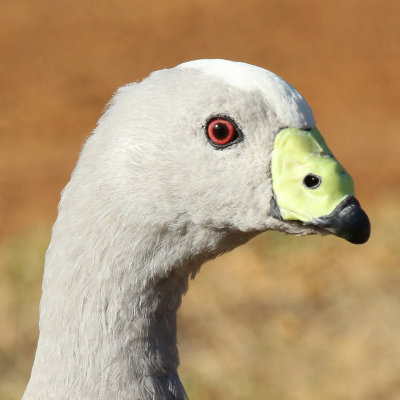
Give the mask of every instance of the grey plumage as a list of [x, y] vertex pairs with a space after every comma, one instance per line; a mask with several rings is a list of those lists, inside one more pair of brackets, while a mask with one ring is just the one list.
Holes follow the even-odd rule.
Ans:
[[[288, 84], [269, 72], [250, 66], [218, 60], [208, 60], [154, 73], [141, 83], [128, 85], [118, 90], [83, 149], [70, 181], [62, 193], [58, 217], [53, 229], [51, 243], [47, 252], [40, 312], [40, 336], [31, 378], [23, 400], [75, 399], [136, 400], [183, 400], [186, 396], [177, 374], [179, 361], [176, 343], [176, 313], [191, 276], [195, 275], [203, 262], [246, 242], [260, 232], [272, 229], [298, 234], [316, 233], [314, 228], [280, 220], [270, 208], [272, 195], [270, 165], [274, 136], [282, 127], [311, 128], [315, 125], [311, 110], [303, 98]], [[231, 115], [245, 134], [241, 143], [221, 151], [210, 146], [204, 133], [205, 121], [214, 114]], [[214, 69], [227, 71], [225, 79]]]

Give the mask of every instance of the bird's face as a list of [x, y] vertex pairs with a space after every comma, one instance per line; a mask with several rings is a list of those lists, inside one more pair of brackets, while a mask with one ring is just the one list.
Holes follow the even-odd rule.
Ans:
[[[301, 233], [328, 232], [333, 233], [353, 243], [363, 243], [368, 240], [370, 232], [370, 224], [367, 216], [354, 196], [354, 186], [352, 178], [332, 154], [319, 131], [315, 127], [313, 115], [308, 105], [295, 89], [279, 78], [265, 70], [256, 69], [251, 66], [247, 71], [229, 70], [229, 65], [219, 70], [206, 65], [203, 70], [207, 74], [213, 73], [234, 86], [238, 92], [235, 100], [228, 100], [221, 95], [221, 113], [217, 107], [204, 125], [204, 134], [208, 142], [208, 147], [215, 150], [214, 154], [207, 154], [208, 160], [228, 157], [225, 162], [235, 160], [235, 165], [218, 168], [218, 172], [226, 170], [234, 174], [225, 178], [232, 185], [240, 186], [241, 176], [245, 176], [242, 186], [237, 188], [242, 198], [235, 201], [231, 215], [228, 219], [233, 220], [236, 205], [243, 221], [250, 207], [257, 221], [252, 221], [253, 226], [262, 226], [262, 221], [276, 228], [276, 222], [269, 219], [271, 217], [281, 222], [277, 229], [289, 232]], [[261, 199], [269, 199], [269, 210], [265, 210], [265, 203]], [[260, 98], [252, 91], [253, 88], [260, 93]], [[271, 193], [264, 183], [272, 187]], [[227, 103], [233, 105], [230, 111]], [[220, 188], [224, 187], [223, 183], [219, 182]]]
[[316, 127], [311, 109], [298, 92], [283, 80], [268, 71], [250, 65], [218, 60], [203, 60], [153, 74], [142, 83], [121, 89], [97, 130], [109, 133], [108, 126], [119, 126], [120, 139], [112, 141], [115, 154], [115, 143], [121, 147], [119, 157], [121, 175], [125, 180], [121, 183], [112, 176], [113, 193], [124, 190], [117, 196], [133, 207], [127, 214], [139, 216], [144, 221], [157, 221], [173, 229], [189, 224], [220, 232], [242, 232], [250, 237], [256, 233], [271, 229], [300, 234], [330, 232], [356, 243], [364, 243], [369, 237], [369, 222], [354, 196], [353, 182], [350, 176], [334, 157]]

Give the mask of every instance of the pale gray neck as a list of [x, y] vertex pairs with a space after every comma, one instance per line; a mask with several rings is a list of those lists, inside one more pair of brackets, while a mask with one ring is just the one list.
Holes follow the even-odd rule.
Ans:
[[[99, 181], [94, 179], [79, 181], [83, 177], [92, 176], [87, 173], [81, 175], [79, 164], [71, 180], [64, 190], [46, 259], [40, 313], [40, 335], [31, 377], [23, 400], [76, 399], [95, 400], [184, 400], [185, 394], [177, 374], [179, 361], [176, 340], [176, 313], [188, 284], [188, 277], [196, 273], [202, 263], [249, 240], [256, 232], [231, 231], [229, 227], [215, 228], [209, 220], [192, 222], [185, 213], [174, 213], [169, 210], [169, 203], [141, 203], [141, 196], [128, 213], [124, 196], [114, 196], [112, 191], [105, 192], [103, 187], [90, 187]], [[152, 204], [167, 209], [147, 211]]]
[[[133, 254], [120, 253], [114, 248], [112, 258], [107, 245], [103, 250], [88, 252], [88, 243], [72, 244], [64, 235], [62, 241], [58, 242], [57, 226], [54, 227], [52, 242], [47, 253], [40, 313], [40, 335], [32, 375], [23, 399], [63, 399], [178, 400], [186, 399], [185, 393], [177, 374], [179, 361], [176, 339], [176, 314], [188, 285], [188, 274], [199, 268], [198, 264], [181, 264], [176, 268], [166, 262], [166, 258], [157, 253], [145, 262], [137, 263]], [[144, 272], [157, 269], [156, 261], [163, 263], [162, 270], [169, 271], [165, 276], [151, 275]], [[121, 243], [119, 247], [129, 248], [126, 243]], [[72, 258], [75, 253], [74, 265], [69, 264]]]

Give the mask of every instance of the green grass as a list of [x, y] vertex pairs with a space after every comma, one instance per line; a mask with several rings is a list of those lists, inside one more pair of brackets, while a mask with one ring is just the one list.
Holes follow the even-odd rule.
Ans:
[[21, 397], [28, 379], [36, 345], [38, 320], [38, 304], [40, 297], [40, 288], [43, 269], [44, 254], [49, 240], [49, 227], [42, 227], [30, 232], [24, 233], [17, 237], [3, 241], [0, 245], [0, 324], [2, 332], [0, 336], [0, 400], [13, 400]]

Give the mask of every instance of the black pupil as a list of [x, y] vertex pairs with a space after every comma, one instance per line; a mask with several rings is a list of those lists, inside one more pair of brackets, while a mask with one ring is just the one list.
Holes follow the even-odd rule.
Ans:
[[304, 184], [309, 188], [314, 188], [318, 187], [321, 181], [319, 177], [313, 174], [308, 174], [304, 179]]
[[228, 136], [229, 132], [229, 130], [225, 123], [216, 123], [213, 127], [213, 133], [216, 138], [221, 140], [226, 138]]

